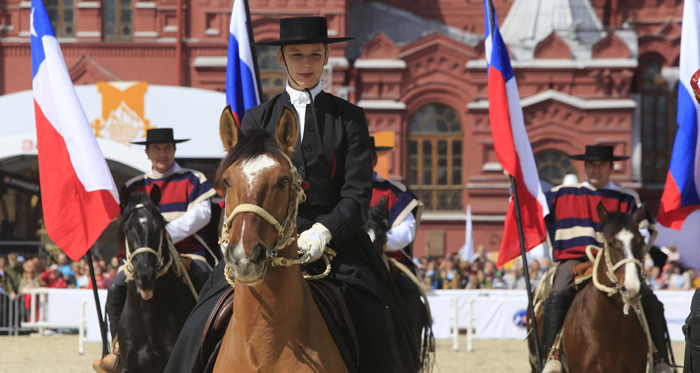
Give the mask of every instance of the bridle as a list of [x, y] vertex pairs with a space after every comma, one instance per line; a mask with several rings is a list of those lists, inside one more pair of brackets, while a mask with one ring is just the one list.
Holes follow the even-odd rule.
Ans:
[[[229, 230], [235, 217], [242, 213], [252, 213], [257, 215], [273, 226], [276, 230], [278, 234], [277, 239], [269, 255], [271, 265], [289, 267], [293, 265], [303, 263], [298, 259], [291, 259], [277, 256], [279, 250], [283, 249], [290, 245], [296, 238], [296, 219], [299, 203], [306, 200], [301, 177], [291, 160], [286, 154], [281, 153], [289, 165], [292, 178], [290, 185], [289, 196], [289, 202], [285, 219], [280, 223], [267, 211], [258, 205], [252, 204], [241, 204], [235, 207], [229, 216], [227, 216], [223, 224], [219, 243], [224, 250], [228, 250], [230, 243], [230, 237]], [[324, 256], [327, 266], [326, 270], [323, 274], [316, 276], [304, 276], [308, 279], [312, 279], [325, 277], [330, 272], [330, 261], [335, 255], [334, 251], [326, 246]], [[233, 269], [226, 263], [225, 274], [227, 280], [232, 287], [234, 283]]]
[[[149, 247], [141, 247], [132, 252], [131, 253], [128, 240], [125, 236], [125, 254], [126, 252], [124, 270], [127, 282], [133, 280], [133, 276], [134, 268], [132, 263], [133, 257], [139, 254], [146, 253], [150, 253], [155, 255], [157, 260], [157, 273], [156, 278], [159, 278], [165, 274], [169, 269], [173, 262], [173, 255], [169, 255], [167, 263], [163, 263], [162, 251], [163, 237], [165, 233], [163, 229], [161, 229], [158, 247], [157, 251]], [[146, 207], [142, 204], [138, 204], [133, 208], [137, 209]]]
[[[594, 263], [592, 278], [594, 285], [597, 289], [611, 297], [617, 293], [621, 294], [623, 302], [628, 305], [635, 301], [642, 294], [638, 292], [637, 297], [630, 299], [622, 295], [620, 282], [615, 273], [619, 268], [628, 263], [632, 263], [637, 266], [642, 274], [644, 267], [642, 262], [635, 258], [625, 258], [613, 264], [611, 258], [609, 244], [606, 240], [602, 249], [594, 245], [588, 245], [586, 248], [586, 254], [590, 260]], [[613, 286], [608, 286], [601, 283], [598, 277], [598, 269], [603, 255], [605, 258], [605, 274], [609, 281], [612, 282]], [[599, 252], [594, 256], [591, 251], [595, 248]]]

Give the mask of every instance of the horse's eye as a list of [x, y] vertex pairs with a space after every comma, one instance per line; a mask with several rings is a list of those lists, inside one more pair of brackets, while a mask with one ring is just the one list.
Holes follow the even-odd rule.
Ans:
[[230, 187], [230, 186], [229, 182], [225, 179], [223, 179], [223, 183], [226, 188]]
[[280, 187], [284, 188], [288, 186], [289, 184], [289, 180], [286, 178], [284, 178], [280, 180], [278, 184], [279, 184]]

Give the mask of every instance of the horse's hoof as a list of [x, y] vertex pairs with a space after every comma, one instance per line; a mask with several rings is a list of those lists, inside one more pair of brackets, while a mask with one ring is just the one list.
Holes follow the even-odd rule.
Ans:
[[102, 359], [97, 359], [93, 362], [92, 367], [96, 372], [101, 373], [111, 373], [116, 372], [117, 364], [117, 356], [113, 354], [109, 354]]
[[556, 359], [552, 359], [548, 361], [542, 371], [542, 373], [562, 373], [563, 371], [562, 365], [560, 361]]

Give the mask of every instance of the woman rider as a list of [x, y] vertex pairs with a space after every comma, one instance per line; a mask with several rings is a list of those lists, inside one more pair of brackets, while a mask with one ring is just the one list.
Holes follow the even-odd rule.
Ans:
[[[321, 75], [330, 55], [327, 44], [350, 40], [352, 38], [328, 38], [325, 17], [295, 17], [280, 19], [280, 40], [258, 43], [258, 45], [279, 46], [278, 59], [288, 76], [286, 90], [268, 101], [247, 111], [243, 118], [241, 128], [244, 134], [255, 128], [262, 128], [274, 132], [284, 106], [294, 107], [298, 115], [300, 127], [300, 137], [291, 158], [302, 178], [308, 185], [306, 202], [300, 205], [298, 215], [299, 249], [303, 252], [302, 259], [310, 264], [320, 258], [327, 243], [338, 253], [332, 263], [332, 270], [328, 277], [340, 285], [354, 324], [359, 343], [359, 365], [357, 372], [400, 372], [417, 371], [419, 367], [418, 341], [410, 337], [413, 329], [405, 308], [389, 274], [367, 236], [361, 229], [366, 220], [372, 191], [372, 169], [369, 134], [365, 116], [361, 108], [322, 90]], [[176, 345], [166, 371], [180, 372], [203, 371], [198, 355], [203, 330], [211, 310], [228, 287], [223, 275], [223, 260], [201, 292], [199, 301], [187, 322]]]

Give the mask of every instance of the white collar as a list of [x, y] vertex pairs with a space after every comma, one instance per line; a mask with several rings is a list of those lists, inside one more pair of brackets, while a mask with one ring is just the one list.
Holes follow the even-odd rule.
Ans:
[[[621, 187], [611, 181], [609, 181], [609, 183], [601, 189], [618, 190], [622, 189], [621, 188]], [[588, 187], [595, 189], [597, 189], [591, 185], [588, 181], [586, 181], [581, 185]]]
[[153, 176], [158, 176], [167, 174], [175, 172], [181, 171], [182, 169], [177, 162], [174, 162], [170, 169], [165, 172], [166, 173], [161, 174], [157, 172], [153, 167], [151, 170], [150, 175]]
[[[308, 93], [305, 91], [300, 91], [293, 88], [289, 85], [289, 81], [287, 81], [286, 88], [286, 92], [289, 94], [291, 103], [296, 107], [305, 107], [306, 105], [311, 103]], [[323, 79], [317, 85], [310, 90], [315, 101], [317, 95], [322, 91], [322, 87]]]

